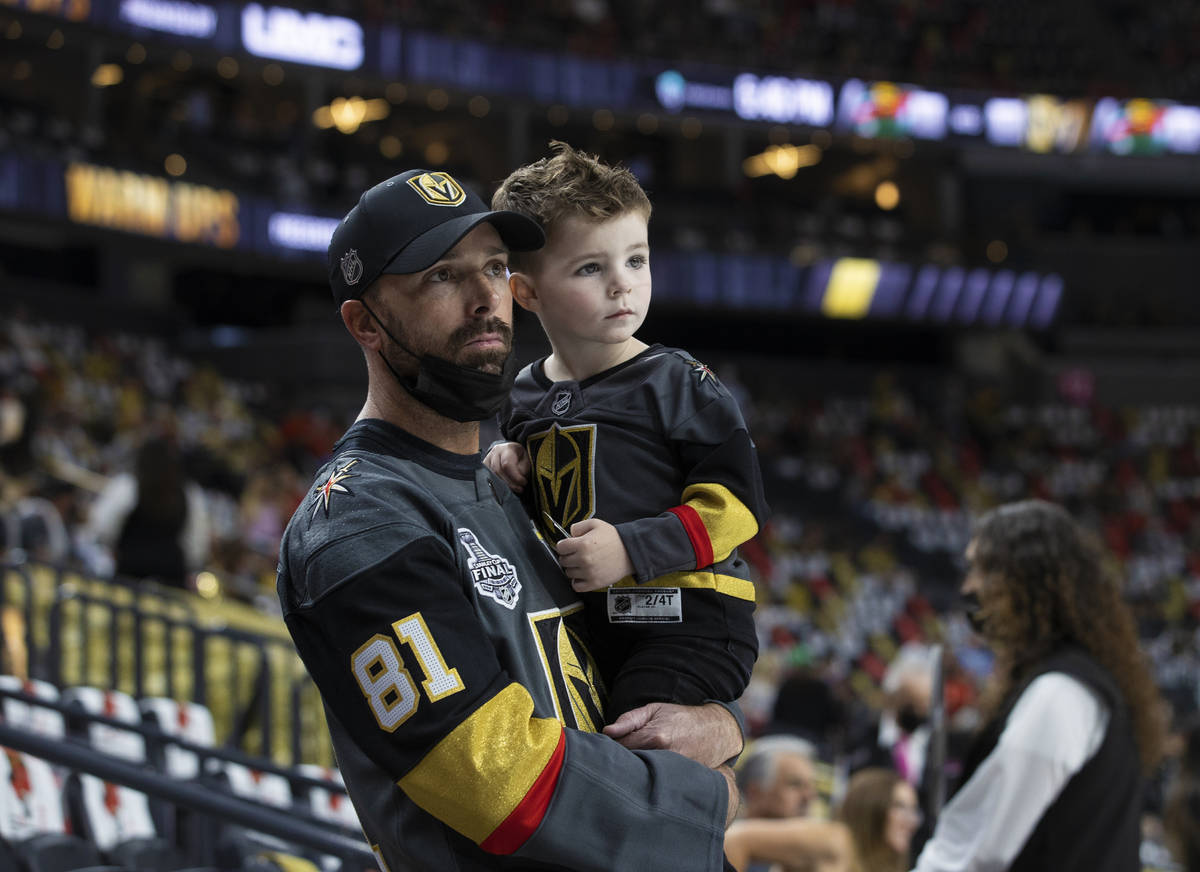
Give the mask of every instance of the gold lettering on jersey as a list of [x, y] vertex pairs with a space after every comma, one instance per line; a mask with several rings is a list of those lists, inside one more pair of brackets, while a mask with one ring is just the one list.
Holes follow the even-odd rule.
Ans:
[[531, 460], [538, 525], [547, 541], [555, 542], [564, 537], [554, 527], [555, 522], [568, 531], [575, 522], [592, 517], [595, 511], [595, 463], [596, 425], [581, 425], [562, 428], [554, 423], [549, 429], [533, 435], [527, 439], [526, 449]]
[[65, 173], [68, 215], [74, 222], [184, 242], [230, 248], [236, 245], [240, 235], [238, 199], [233, 192], [88, 164], [71, 163]]
[[604, 700], [606, 693], [594, 660], [582, 639], [568, 623], [568, 617], [582, 613], [582, 602], [563, 609], [550, 609], [528, 615], [547, 681], [556, 716], [566, 727], [596, 732], [604, 725]]
[[425, 172], [406, 181], [429, 205], [442, 206], [457, 206], [465, 200], [466, 195], [464, 190], [454, 178], [447, 173], [439, 172]]

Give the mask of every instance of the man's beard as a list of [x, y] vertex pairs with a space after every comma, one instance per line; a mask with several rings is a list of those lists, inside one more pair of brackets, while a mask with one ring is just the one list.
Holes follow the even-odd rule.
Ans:
[[[418, 361], [413, 356], [429, 355], [463, 366], [494, 374], [501, 372], [511, 352], [512, 328], [497, 316], [484, 321], [460, 327], [451, 334], [441, 348], [434, 348], [418, 351], [401, 323], [389, 317], [388, 329], [404, 347], [399, 349], [387, 349], [385, 355], [389, 364], [398, 372], [407, 376], [415, 375], [418, 369]], [[468, 349], [463, 347], [475, 337], [492, 332], [500, 337], [503, 344], [501, 348]]]

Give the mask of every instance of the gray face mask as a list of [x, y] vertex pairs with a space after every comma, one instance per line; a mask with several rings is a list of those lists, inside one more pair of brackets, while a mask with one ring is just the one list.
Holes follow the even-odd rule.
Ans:
[[395, 379], [410, 395], [443, 416], [459, 422], [481, 421], [497, 414], [508, 397], [516, 376], [515, 358], [509, 355], [500, 374], [488, 373], [473, 367], [465, 366], [428, 354], [416, 354], [399, 341], [364, 302], [364, 307], [397, 347], [418, 360], [418, 373], [414, 376], [401, 376], [380, 350], [379, 355]]

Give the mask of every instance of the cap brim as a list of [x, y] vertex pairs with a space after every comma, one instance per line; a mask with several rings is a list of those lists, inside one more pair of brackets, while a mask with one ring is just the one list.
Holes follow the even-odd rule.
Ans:
[[495, 227], [505, 245], [511, 250], [526, 251], [538, 249], [545, 244], [545, 237], [540, 225], [526, 216], [510, 211], [493, 211], [456, 217], [436, 226], [415, 238], [382, 269], [380, 274], [410, 274], [424, 270], [438, 261], [465, 236], [478, 225], [487, 222]]

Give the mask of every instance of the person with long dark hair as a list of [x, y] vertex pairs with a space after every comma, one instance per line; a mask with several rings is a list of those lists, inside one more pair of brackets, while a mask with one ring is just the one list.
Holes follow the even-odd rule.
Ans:
[[962, 586], [970, 620], [996, 654], [995, 670], [980, 702], [985, 722], [966, 758], [961, 786], [940, 815], [934, 834], [917, 860], [917, 872], [980, 872], [984, 870], [1137, 871], [1144, 778], [1160, 760], [1163, 741], [1162, 707], [1138, 644], [1133, 616], [1122, 598], [1119, 581], [1106, 571], [1098, 543], [1060, 507], [1032, 499], [1000, 507], [982, 516], [966, 552], [968, 571]]
[[162, 435], [145, 439], [138, 452], [134, 472], [115, 476], [93, 504], [88, 521], [89, 533], [94, 540], [111, 548], [117, 575], [135, 579], [152, 579], [171, 586], [185, 587], [190, 574], [199, 569], [208, 552], [208, 527], [203, 494], [198, 486], [187, 479], [179, 449], [175, 441]]

